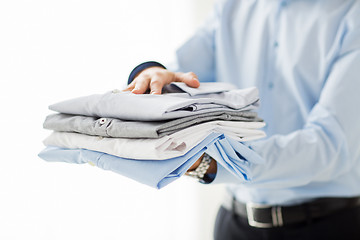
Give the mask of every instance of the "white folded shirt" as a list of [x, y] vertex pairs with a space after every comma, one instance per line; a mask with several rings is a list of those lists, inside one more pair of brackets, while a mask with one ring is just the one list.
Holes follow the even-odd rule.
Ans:
[[181, 89], [181, 93], [169, 93], [160, 95], [140, 94], [133, 94], [128, 92], [114, 91], [103, 94], [96, 94], [72, 99], [54, 104], [49, 107], [50, 109], [61, 113], [87, 116], [115, 118], [125, 120], [148, 121], [155, 121], [172, 119], [195, 115], [209, 112], [220, 111], [239, 111], [252, 110], [257, 108], [259, 99], [257, 88], [238, 89], [228, 90], [231, 88], [225, 88], [221, 91], [217, 90], [217, 83], [201, 83], [200, 88], [191, 88], [182, 83], [172, 83], [169, 87]]
[[265, 126], [265, 123], [260, 122], [212, 121], [187, 128], [170, 135], [167, 135], [158, 139], [138, 139], [116, 138], [99, 137], [76, 133], [62, 132], [54, 132], [43, 141], [46, 146], [55, 146], [65, 148], [80, 148], [102, 152], [124, 158], [150, 160], [162, 160], [182, 156], [198, 144], [212, 132], [218, 132], [223, 133], [232, 138], [238, 141], [246, 141], [253, 140], [265, 137], [265, 133], [258, 129]]

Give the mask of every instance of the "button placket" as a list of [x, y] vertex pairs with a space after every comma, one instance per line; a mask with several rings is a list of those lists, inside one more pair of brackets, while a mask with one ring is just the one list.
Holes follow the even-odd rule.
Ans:
[[271, 57], [271, 62], [270, 60], [271, 66], [269, 70], [271, 78], [268, 78], [267, 84], [266, 87], [270, 90], [271, 90], [275, 87], [274, 81], [276, 78], [276, 64], [277, 54], [279, 46], [279, 35], [280, 19], [283, 8], [287, 6], [287, 0], [282, 0], [278, 5], [274, 19], [275, 23], [274, 25], [275, 27], [273, 30], [273, 39], [272, 37], [273, 48], [270, 48], [271, 53], [269, 54], [273, 57]]

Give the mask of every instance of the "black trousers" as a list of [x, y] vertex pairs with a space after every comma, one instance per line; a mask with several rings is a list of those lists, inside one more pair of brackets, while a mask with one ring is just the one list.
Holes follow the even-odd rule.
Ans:
[[282, 227], [266, 228], [256, 228], [248, 225], [247, 219], [239, 216], [223, 207], [221, 207], [217, 215], [214, 232], [214, 240], [259, 240], [263, 239], [286, 240], [310, 240], [314, 239], [319, 240], [323, 239], [327, 240], [332, 239], [343, 240], [352, 239], [360, 240], [360, 207], [356, 207], [340, 211], [330, 216], [314, 220], [310, 220], [306, 223]]

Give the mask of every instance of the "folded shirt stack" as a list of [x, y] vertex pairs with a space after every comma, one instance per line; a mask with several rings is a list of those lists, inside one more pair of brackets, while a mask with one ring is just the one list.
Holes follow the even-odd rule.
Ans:
[[[44, 128], [55, 131], [43, 141], [47, 147], [38, 155], [46, 161], [77, 163], [89, 163], [105, 170], [110, 170], [140, 182], [156, 188], [161, 188], [183, 175], [186, 171], [205, 152], [214, 157], [224, 168], [240, 178], [249, 179], [248, 170], [249, 166], [242, 150], [246, 148], [241, 142], [257, 139], [266, 136], [261, 129], [265, 124], [253, 110], [257, 109], [259, 103], [258, 92], [256, 88], [238, 89], [229, 84], [221, 83], [201, 83], [200, 88], [191, 88], [182, 83], [173, 83], [164, 87], [162, 95], [154, 95], [146, 94], [138, 95], [127, 92], [116, 90], [103, 94], [98, 94], [72, 99], [51, 105], [50, 109], [59, 113], [48, 115], [44, 123]], [[256, 164], [260, 162], [260, 158], [253, 156], [252, 163]]]

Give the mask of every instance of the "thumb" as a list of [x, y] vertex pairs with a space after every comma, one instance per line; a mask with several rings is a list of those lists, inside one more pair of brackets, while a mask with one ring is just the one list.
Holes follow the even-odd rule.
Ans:
[[175, 82], [183, 82], [187, 85], [191, 87], [196, 88], [200, 86], [200, 83], [196, 74], [192, 72], [182, 73], [183, 72], [178, 72], [176, 73], [175, 74]]

